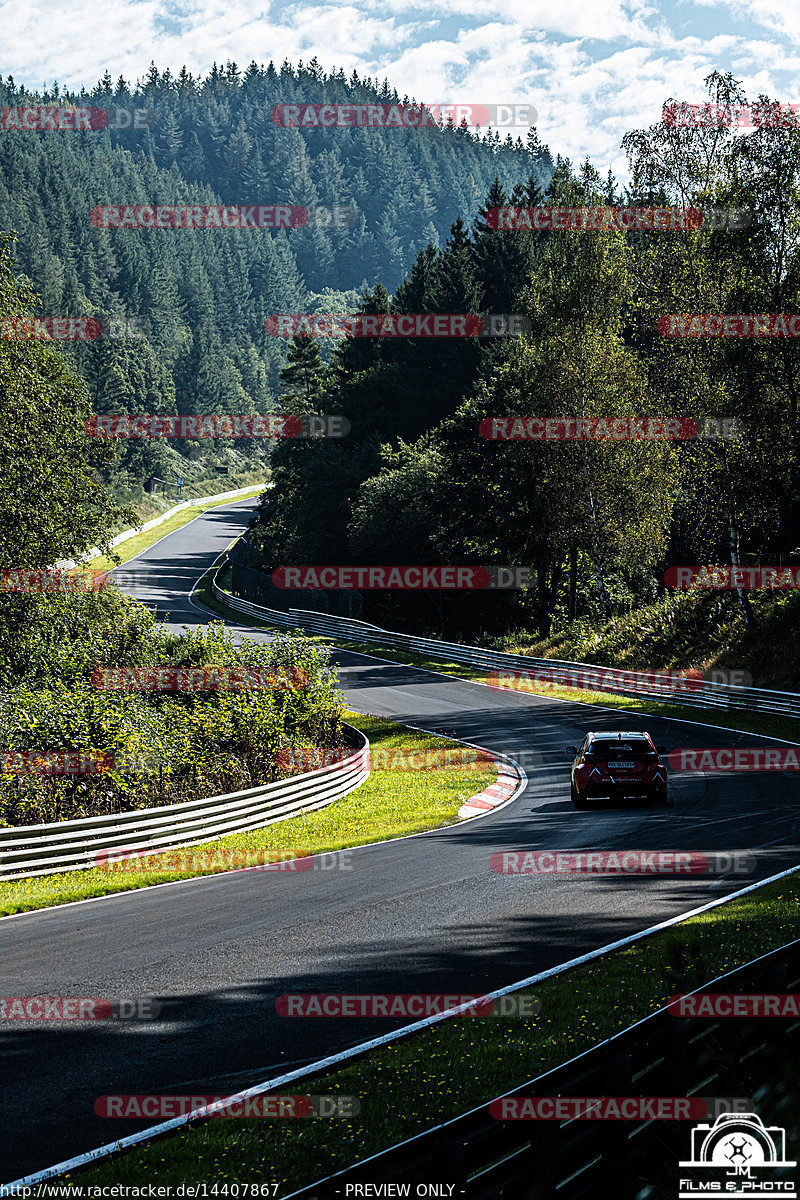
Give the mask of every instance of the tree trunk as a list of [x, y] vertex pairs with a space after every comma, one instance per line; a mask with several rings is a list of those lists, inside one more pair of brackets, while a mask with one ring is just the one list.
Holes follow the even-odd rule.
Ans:
[[576, 620], [577, 602], [576, 590], [577, 584], [577, 546], [573, 545], [570, 551], [569, 580], [568, 605], [568, 618], [570, 622]]
[[[582, 445], [583, 470], [585, 497], [589, 514], [592, 538], [592, 547], [591, 554], [594, 566], [598, 592], [603, 610], [607, 620], [610, 620], [612, 615], [610, 599], [606, 589], [595, 508], [588, 464], [588, 448], [585, 441]], [[585, 381], [582, 380], [582, 386], [579, 396], [579, 418], [585, 418], [585, 402], [584, 397]]]
[[552, 626], [552, 616], [556, 593], [563, 569], [559, 563], [552, 566], [552, 575], [548, 579], [548, 567], [542, 567], [538, 571], [539, 632], [541, 637], [549, 636]]
[[583, 462], [585, 493], [589, 515], [592, 534], [592, 555], [598, 592], [606, 619], [610, 620], [612, 615], [610, 599], [605, 585], [604, 570], [598, 535], [596, 515], [588, 468], [588, 451], [584, 444], [583, 449]]
[[[739, 568], [739, 531], [732, 515], [729, 522], [730, 559], [732, 568]], [[745, 590], [737, 587], [737, 597], [744, 619], [746, 628], [750, 630], [755, 626], [750, 601]]]

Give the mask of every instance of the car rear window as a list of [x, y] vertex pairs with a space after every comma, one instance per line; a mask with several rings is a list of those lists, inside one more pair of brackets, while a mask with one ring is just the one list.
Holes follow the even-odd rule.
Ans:
[[591, 744], [587, 752], [589, 756], [611, 761], [631, 760], [636, 761], [653, 756], [654, 752], [649, 743], [643, 739], [624, 739], [620, 741], [596, 741]]

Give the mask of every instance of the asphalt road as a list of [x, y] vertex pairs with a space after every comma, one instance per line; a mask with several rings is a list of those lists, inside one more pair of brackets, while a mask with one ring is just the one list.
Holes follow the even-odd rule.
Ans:
[[[416, 992], [479, 993], [499, 987], [635, 932], [797, 862], [798, 781], [791, 775], [672, 775], [670, 807], [630, 806], [576, 812], [570, 802], [566, 744], [576, 744], [588, 729], [645, 729], [667, 747], [765, 744], [756, 737], [511, 693], [345, 651], [334, 652], [343, 688], [352, 706], [534, 760], [527, 788], [513, 804], [478, 821], [407, 839], [355, 849], [342, 868], [288, 874], [230, 873], [0, 920], [3, 996], [158, 997], [164, 1007], [157, 1022], [12, 1023], [3, 1030], [1, 1179], [8, 1181], [140, 1129], [149, 1122], [97, 1118], [92, 1104], [100, 1094], [232, 1092], [406, 1022], [383, 1019], [284, 1018], [275, 1013], [275, 997], [286, 992]], [[489, 858], [498, 850], [578, 848], [742, 852], [756, 853], [756, 868], [746, 876], [639, 877], [513, 876], [493, 873]], [[126, 588], [179, 626], [204, 620], [187, 599], [192, 584], [247, 523], [251, 500], [205, 513], [126, 566]], [[234, 626], [241, 635], [269, 636]]]

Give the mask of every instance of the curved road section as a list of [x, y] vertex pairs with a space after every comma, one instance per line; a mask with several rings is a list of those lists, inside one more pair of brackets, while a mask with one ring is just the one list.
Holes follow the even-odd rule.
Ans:
[[[796, 863], [796, 782], [792, 774], [672, 775], [670, 807], [609, 807], [577, 813], [570, 802], [567, 744], [578, 744], [587, 730], [645, 729], [668, 748], [776, 744], [750, 735], [512, 693], [346, 651], [334, 652], [342, 687], [353, 708], [427, 728], [523, 760], [529, 785], [515, 802], [481, 819], [431, 833], [353, 850], [348, 867], [290, 873], [229, 873], [9, 918], [0, 922], [1, 989], [4, 996], [153, 997], [163, 1004], [158, 1021], [6, 1022], [3, 1027], [3, 1180], [11, 1180], [145, 1127], [149, 1122], [98, 1118], [92, 1105], [104, 1093], [232, 1093], [287, 1068], [330, 1054], [404, 1023], [383, 1018], [287, 1018], [276, 1014], [275, 999], [284, 992], [483, 994], [645, 928]], [[188, 600], [192, 585], [247, 524], [254, 504], [249, 500], [208, 511], [119, 570], [122, 585], [178, 628], [208, 619]], [[742, 853], [756, 857], [747, 875], [589, 877], [572, 874], [515, 875], [492, 870], [492, 856], [506, 852], [580, 849]], [[267, 633], [231, 625], [240, 636], [269, 637]]]

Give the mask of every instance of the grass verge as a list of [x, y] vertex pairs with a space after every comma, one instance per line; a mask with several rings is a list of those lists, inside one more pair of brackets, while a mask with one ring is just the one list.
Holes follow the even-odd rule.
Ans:
[[[256, 1180], [277, 1183], [280, 1196], [496, 1097], [561, 1063], [663, 1006], [671, 995], [691, 989], [797, 937], [800, 875], [795, 874], [629, 947], [545, 981], [529, 990], [541, 1005], [536, 1018], [456, 1018], [379, 1049], [341, 1069], [290, 1084], [283, 1092], [358, 1097], [362, 1108], [357, 1117], [310, 1120], [219, 1119], [197, 1122], [169, 1136], [123, 1151], [71, 1177], [76, 1184], [111, 1184], [145, 1178], [163, 1184], [208, 1180], [231, 1184]], [[385, 1030], [387, 1022], [375, 1020], [375, 1033]]]
[[[445, 826], [457, 821], [458, 807], [497, 778], [495, 770], [464, 768], [444, 771], [377, 770], [354, 792], [322, 809], [269, 825], [253, 832], [229, 836], [188, 849], [183, 853], [198, 856], [190, 870], [141, 870], [122, 863], [116, 868], [97, 867], [26, 880], [0, 882], [0, 916], [17, 913], [229, 870], [232, 856], [270, 850], [299, 856], [333, 851]], [[452, 749], [453, 743], [390, 721], [346, 711], [343, 718], [363, 732], [377, 751]]]

